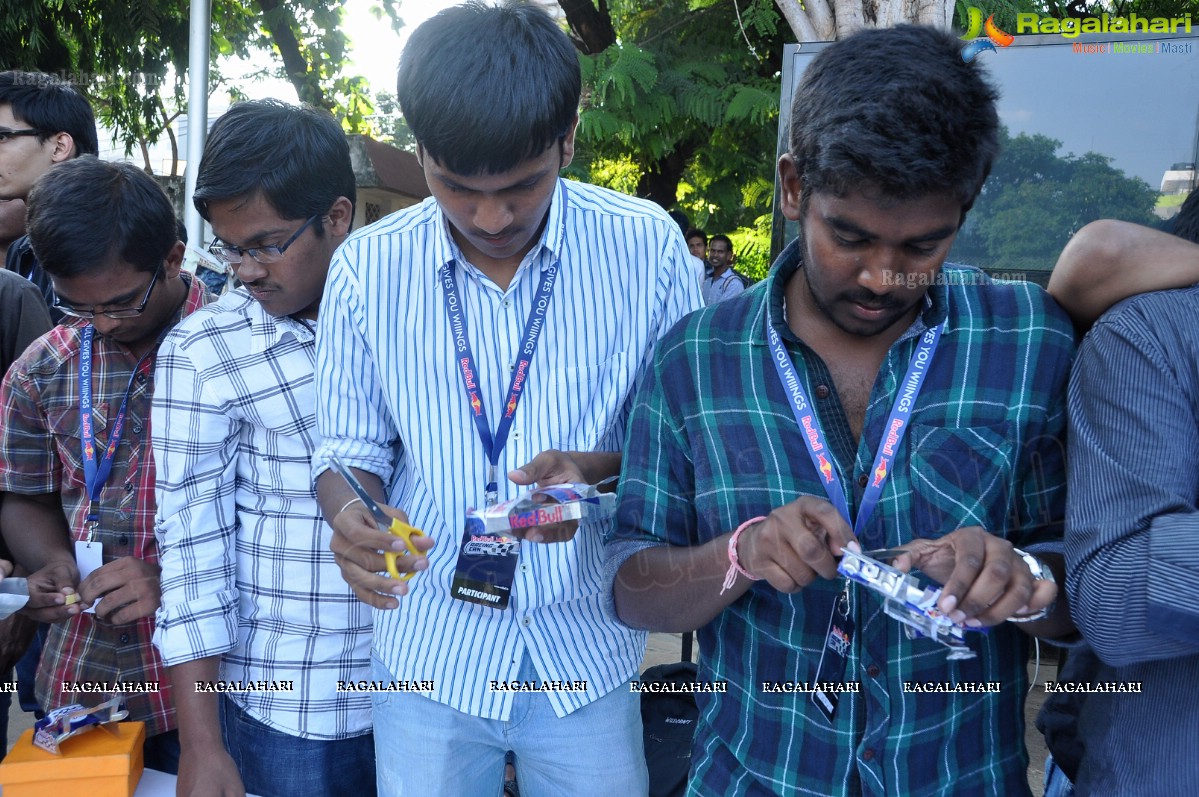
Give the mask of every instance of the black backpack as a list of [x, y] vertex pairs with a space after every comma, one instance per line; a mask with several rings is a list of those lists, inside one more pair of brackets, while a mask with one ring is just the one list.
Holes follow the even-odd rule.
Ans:
[[681, 797], [685, 794], [691, 761], [691, 752], [698, 712], [694, 694], [688, 691], [672, 692], [653, 692], [653, 684], [693, 684], [697, 679], [697, 666], [690, 660], [691, 634], [686, 633], [683, 640], [683, 661], [657, 665], [646, 670], [641, 676], [641, 711], [644, 729], [644, 747], [649, 776], [649, 797]]

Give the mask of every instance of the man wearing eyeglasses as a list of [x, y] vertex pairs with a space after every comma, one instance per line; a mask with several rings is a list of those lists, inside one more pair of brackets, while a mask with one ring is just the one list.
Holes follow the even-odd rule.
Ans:
[[[309, 473], [309, 461], [319, 441], [315, 427], [315, 320], [332, 254], [350, 231], [356, 188], [348, 143], [338, 121], [324, 111], [267, 100], [235, 104], [212, 128], [198, 172], [193, 202], [218, 236], [208, 251], [232, 268], [244, 285], [180, 323], [165, 339], [160, 352], [153, 415], [163, 593], [155, 640], [174, 684], [182, 749], [178, 794], [236, 795], [244, 791], [267, 797], [324, 797], [330, 794], [374, 795], [375, 767], [369, 693], [338, 687], [370, 679], [371, 616], [340, 576]], [[268, 682], [279, 689], [215, 694], [194, 684]]]
[[[97, 133], [93, 112], [86, 98], [68, 84], [50, 75], [15, 71], [0, 72], [0, 200], [25, 199], [37, 179], [52, 167], [83, 155], [96, 155], [98, 151]], [[5, 268], [31, 280], [42, 292], [48, 306], [52, 301], [51, 279], [39, 265], [27, 237], [22, 237], [12, 243], [7, 252]], [[57, 322], [63, 316], [60, 310], [51, 309], [52, 318]]]
[[72, 703], [96, 703], [112, 690], [124, 691], [131, 717], [146, 723], [145, 763], [152, 768], [174, 772], [179, 757], [170, 687], [151, 641], [159, 595], [158, 552], [152, 529], [154, 470], [149, 444], [150, 405], [158, 343], [168, 329], [207, 301], [202, 284], [181, 272], [184, 247], [177, 239], [174, 209], [160, 187], [139, 168], [87, 158], [61, 164], [39, 179], [28, 199], [28, 233], [38, 259], [52, 280], [55, 304], [68, 319], [35, 341], [14, 364], [0, 386], [0, 488], [5, 494], [0, 524], [16, 560], [30, 571], [28, 615], [52, 624], [36, 678], [37, 700], [45, 710]]

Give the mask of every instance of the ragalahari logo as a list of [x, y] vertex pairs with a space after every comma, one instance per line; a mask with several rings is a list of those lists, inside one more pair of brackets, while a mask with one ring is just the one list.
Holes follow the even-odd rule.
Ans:
[[[966, 34], [961, 38], [969, 42], [962, 49], [962, 60], [968, 63], [985, 50], [997, 51], [995, 46], [1004, 47], [1011, 45], [1014, 40], [1014, 36], [1005, 32], [994, 23], [994, 15], [989, 16], [983, 23], [983, 12], [975, 7], [968, 7], [968, 28]], [[979, 33], [986, 33], [985, 37], [979, 38]]]

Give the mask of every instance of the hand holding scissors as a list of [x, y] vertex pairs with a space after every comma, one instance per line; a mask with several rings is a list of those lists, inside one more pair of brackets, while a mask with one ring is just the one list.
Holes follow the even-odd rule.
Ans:
[[[420, 530], [386, 514], [365, 489], [351, 471], [336, 455], [330, 454], [328, 459], [333, 469], [342, 476], [372, 516], [380, 529], [403, 540], [407, 549], [407, 553], [413, 556], [424, 555], [413, 542], [413, 538], [426, 536]], [[388, 572], [393, 579], [405, 581], [414, 576], [415, 572], [400, 572], [397, 567], [397, 559], [402, 554], [392, 551], [383, 551]]]

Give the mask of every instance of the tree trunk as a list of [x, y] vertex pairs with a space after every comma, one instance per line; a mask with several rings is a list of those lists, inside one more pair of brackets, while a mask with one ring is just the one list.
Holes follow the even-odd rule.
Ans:
[[302, 53], [299, 42], [292, 27], [293, 18], [279, 0], [255, 0], [263, 13], [265, 25], [281, 57], [289, 80], [295, 88], [300, 101], [332, 112], [334, 105], [326, 97], [320, 86], [317, 76], [311, 72], [310, 66], [306, 58]]
[[601, 52], [616, 42], [616, 37], [607, 6], [606, 0], [600, 0], [598, 9], [591, 0], [558, 0], [558, 4], [565, 14], [573, 39], [582, 52], [591, 55]]
[[799, 42], [841, 39], [862, 28], [884, 28], [907, 22], [946, 28], [951, 27], [954, 5], [952, 0], [805, 0], [774, 0]]
[[678, 144], [675, 150], [643, 170], [637, 186], [637, 196], [653, 201], [668, 210], [677, 205], [678, 187], [688, 163], [696, 151], [696, 144], [689, 142]]

